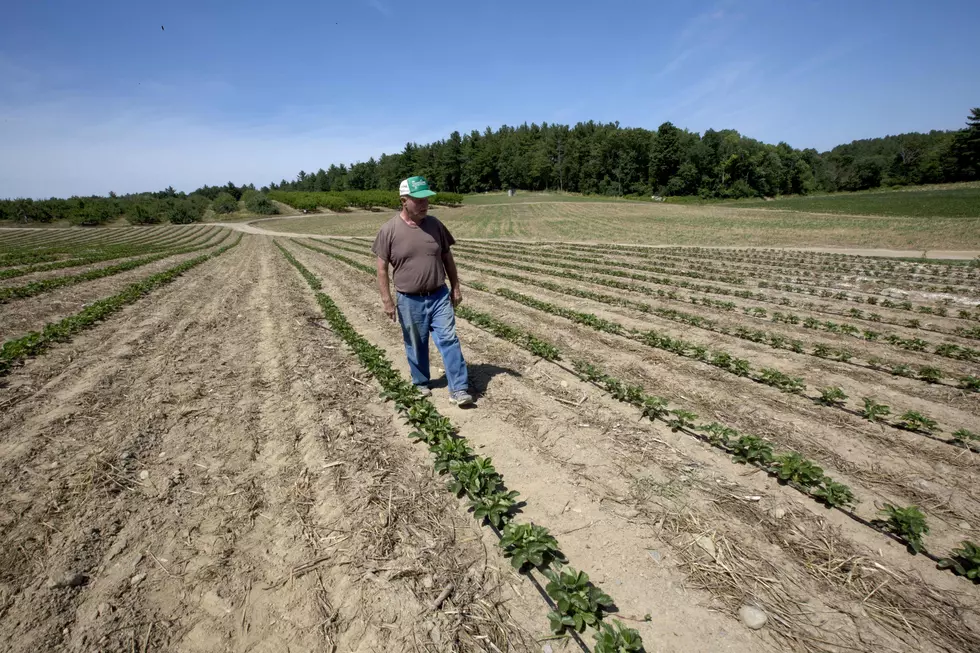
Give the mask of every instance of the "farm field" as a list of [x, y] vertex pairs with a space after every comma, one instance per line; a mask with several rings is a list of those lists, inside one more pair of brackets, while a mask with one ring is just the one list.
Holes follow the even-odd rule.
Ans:
[[[441, 219], [458, 238], [580, 242], [658, 245], [869, 248], [920, 251], [934, 249], [980, 252], [980, 201], [967, 202], [967, 217], [909, 215], [891, 216], [823, 213], [821, 207], [805, 203], [819, 200], [806, 198], [796, 203], [766, 202], [764, 208], [741, 203], [694, 205], [646, 202], [548, 200], [531, 195], [517, 196], [487, 203], [465, 204], [461, 207], [433, 207], [432, 213]], [[254, 224], [270, 231], [315, 235], [372, 237], [388, 212], [321, 213], [292, 218], [263, 220]], [[906, 192], [902, 197], [914, 197], [922, 193]]]
[[769, 201], [755, 200], [744, 200], [737, 202], [736, 206], [754, 206], [775, 210], [785, 210], [818, 213], [891, 216], [970, 218], [976, 218], [980, 213], [980, 185], [975, 182], [926, 187], [913, 187], [905, 189], [868, 191], [778, 198]]
[[[980, 569], [980, 494], [980, 269], [971, 266], [789, 250], [638, 246], [644, 223], [658, 210], [665, 233], [686, 233], [704, 207], [569, 203], [438, 209], [459, 241], [454, 249], [465, 293], [457, 324], [477, 401], [474, 409], [452, 408], [438, 373], [431, 401], [410, 389], [399, 327], [383, 317], [369, 244], [384, 214], [317, 215], [248, 225], [0, 231], [0, 543], [0, 634], [23, 650], [153, 650], [522, 651], [637, 650], [640, 636], [648, 651], [970, 651], [980, 649], [980, 594], [968, 575]], [[879, 237], [861, 218], [833, 217], [853, 244], [906, 248], [980, 248], [958, 218], [943, 233], [885, 218]], [[582, 590], [522, 566], [523, 541], [538, 541], [541, 567], [555, 571], [561, 558], [595, 584], [591, 609], [560, 615], [543, 599]], [[822, 240], [803, 214], [719, 208], [745, 240], [765, 238], [753, 216], [774, 215], [788, 226], [765, 237]], [[592, 626], [554, 636], [575, 614], [606, 623], [604, 645]], [[480, 223], [479, 210], [511, 213]], [[622, 245], [572, 244], [606, 238]], [[492, 242], [506, 235], [538, 242]]]

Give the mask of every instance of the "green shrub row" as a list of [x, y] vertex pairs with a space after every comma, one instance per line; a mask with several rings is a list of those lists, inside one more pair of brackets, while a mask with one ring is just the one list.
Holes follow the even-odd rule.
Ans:
[[[269, 196], [273, 199], [299, 210], [315, 211], [319, 208], [340, 212], [355, 208], [367, 210], [378, 208], [397, 209], [401, 206], [398, 193], [394, 191], [371, 190], [369, 191], [309, 192], [289, 191], [270, 191]], [[430, 199], [430, 204], [436, 205], [453, 206], [462, 204], [463, 196], [455, 193], [439, 193]]]

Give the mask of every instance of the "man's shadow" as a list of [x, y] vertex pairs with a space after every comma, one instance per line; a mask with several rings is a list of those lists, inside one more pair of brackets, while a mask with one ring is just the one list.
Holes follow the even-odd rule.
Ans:
[[[520, 373], [511, 369], [488, 364], [468, 364], [469, 388], [470, 393], [476, 401], [484, 394], [491, 379], [497, 375], [504, 374], [514, 377], [521, 377]], [[444, 372], [443, 375], [437, 378], [433, 378], [430, 383], [430, 389], [446, 388], [448, 383]]]

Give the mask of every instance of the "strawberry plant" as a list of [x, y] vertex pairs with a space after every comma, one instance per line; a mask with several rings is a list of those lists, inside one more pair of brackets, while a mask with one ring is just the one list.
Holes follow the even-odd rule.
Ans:
[[821, 396], [816, 399], [817, 402], [828, 406], [843, 406], [848, 398], [841, 388], [833, 386], [819, 389]]
[[898, 418], [898, 423], [899, 427], [910, 431], [916, 431], [930, 434], [939, 429], [936, 421], [921, 413], [916, 411], [907, 411]]
[[974, 391], [980, 391], [980, 376], [972, 375], [962, 377], [959, 381], [959, 387], [963, 389]]
[[737, 440], [731, 443], [731, 447], [733, 454], [733, 461], [737, 463], [750, 464], [756, 464], [764, 466], [768, 466], [773, 460], [773, 452], [770, 444], [758, 436], [750, 435], [743, 435]]
[[510, 521], [510, 512], [513, 508], [519, 495], [518, 491], [505, 491], [501, 490], [482, 495], [472, 500], [469, 506], [473, 510], [474, 517], [478, 520], [485, 519], [496, 528], [500, 528]]
[[802, 487], [809, 488], [820, 484], [824, 477], [823, 469], [795, 452], [781, 455], [775, 458], [772, 463], [775, 468], [778, 479], [784, 483], [793, 483]]
[[455, 460], [449, 461], [449, 471], [455, 479], [449, 483], [449, 489], [458, 496], [466, 495], [472, 499], [496, 492], [502, 483], [502, 479], [495, 469], [490, 458], [477, 457], [465, 461]]
[[532, 524], [516, 524], [511, 522], [504, 527], [500, 544], [504, 552], [505, 557], [511, 558], [511, 563], [516, 570], [522, 571], [530, 567], [542, 567], [548, 565], [555, 561], [567, 564], [567, 560], [559, 551], [557, 541], [550, 534], [546, 528]]
[[924, 515], [916, 506], [901, 508], [886, 503], [880, 513], [887, 518], [873, 522], [876, 526], [901, 538], [906, 542], [911, 552], [915, 554], [921, 552], [924, 548], [922, 537], [929, 532]]
[[638, 653], [643, 651], [642, 641], [637, 630], [624, 626], [621, 621], [615, 620], [615, 625], [611, 625], [605, 622], [601, 623], [595, 638], [596, 642], [593, 648], [593, 653]]
[[962, 541], [960, 549], [953, 549], [952, 553], [952, 557], [941, 559], [938, 564], [938, 568], [943, 569], [949, 568], [956, 574], [971, 580], [975, 583], [980, 583], [980, 546], [970, 541]]
[[735, 429], [723, 425], [718, 423], [713, 423], [701, 427], [701, 429], [708, 434], [708, 438], [712, 445], [729, 448], [730, 442], [740, 436], [739, 432]]
[[670, 413], [674, 416], [668, 423], [672, 432], [677, 432], [678, 430], [685, 429], [690, 430], [694, 428], [694, 422], [697, 418], [697, 415], [691, 412], [683, 410], [671, 410]]
[[450, 464], [454, 462], [463, 462], [472, 458], [473, 454], [472, 450], [466, 441], [461, 438], [447, 438], [431, 445], [430, 450], [435, 456], [434, 470], [439, 474], [443, 474], [450, 473]]
[[941, 380], [943, 375], [940, 369], [930, 366], [923, 366], [919, 368], [918, 378], [931, 384], [937, 383]]
[[839, 507], [844, 508], [857, 502], [851, 489], [847, 486], [825, 477], [820, 484], [811, 491], [812, 495], [825, 504], [828, 508], [835, 507]]
[[586, 626], [597, 627], [605, 610], [613, 606], [613, 601], [609, 596], [590, 583], [587, 573], [568, 568], [557, 571], [546, 569], [541, 571], [550, 581], [546, 586], [545, 591], [555, 602], [558, 609], [549, 613], [552, 631], [557, 634], [563, 633], [567, 627], [582, 633]]
[[886, 405], [878, 404], [874, 398], [865, 397], [863, 398], [864, 406], [862, 412], [862, 417], [871, 422], [879, 422], [886, 416], [890, 414], [890, 408]]
[[646, 417], [652, 421], [656, 419], [665, 417], [669, 412], [667, 408], [668, 401], [660, 397], [652, 396], [644, 396], [641, 406], [642, 415]]
[[961, 444], [980, 441], [980, 436], [966, 429], [959, 429], [951, 434], [955, 441]]

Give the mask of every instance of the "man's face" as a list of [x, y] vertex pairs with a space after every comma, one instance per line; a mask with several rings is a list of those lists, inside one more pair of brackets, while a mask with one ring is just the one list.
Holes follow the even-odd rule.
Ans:
[[416, 198], [409, 196], [403, 196], [403, 203], [406, 213], [409, 217], [420, 217], [427, 214], [429, 206], [429, 198]]

